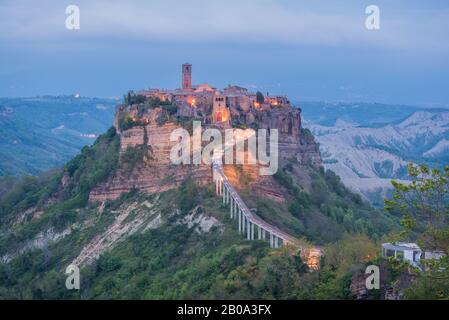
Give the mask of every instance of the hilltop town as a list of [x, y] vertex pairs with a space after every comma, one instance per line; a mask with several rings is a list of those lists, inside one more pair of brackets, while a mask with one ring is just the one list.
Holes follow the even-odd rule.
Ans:
[[151, 89], [134, 92], [129, 92], [123, 105], [118, 106], [115, 125], [118, 130], [124, 129], [135, 126], [148, 124], [155, 115], [154, 110], [161, 106], [162, 117], [176, 116], [178, 118], [184, 118], [199, 120], [204, 124], [218, 126], [222, 128], [236, 127], [241, 128], [261, 128], [265, 129], [276, 128], [280, 133], [298, 137], [301, 127], [301, 109], [294, 107], [286, 96], [276, 96], [264, 95], [260, 92], [251, 92], [247, 89], [236, 85], [228, 85], [222, 91], [206, 83], [198, 85], [192, 85], [192, 65], [185, 62], [182, 66], [182, 87], [174, 90]]
[[[271, 129], [277, 129], [279, 134], [279, 161], [281, 166], [293, 161], [301, 165], [311, 165], [318, 168], [321, 164], [318, 145], [311, 134], [301, 126], [301, 109], [292, 105], [287, 96], [276, 96], [264, 95], [259, 92], [254, 93], [243, 87], [232, 85], [220, 90], [208, 84], [192, 85], [192, 65], [187, 63], [182, 65], [181, 88], [171, 90], [151, 89], [128, 93], [124, 98], [124, 103], [117, 106], [114, 121], [114, 126], [120, 136], [120, 149], [123, 159], [138, 154], [140, 161], [134, 161], [131, 169], [128, 161], [123, 161], [117, 173], [105, 182], [93, 189], [90, 195], [90, 201], [102, 201], [116, 198], [134, 188], [149, 193], [156, 193], [178, 187], [187, 176], [192, 176], [200, 184], [210, 183], [210, 168], [206, 165], [188, 166], [173, 166], [170, 160], [170, 151], [176, 142], [170, 141], [170, 133], [181, 126], [192, 131], [192, 121], [200, 121], [206, 128], [211, 127], [221, 130], [236, 128]], [[260, 177], [257, 173], [257, 167], [244, 165], [244, 172], [252, 177], [254, 188], [264, 194], [280, 201], [285, 200], [272, 177]], [[225, 171], [235, 171], [237, 166], [225, 166]], [[227, 172], [231, 176], [239, 176], [235, 173]]]
[[[229, 85], [221, 91], [207, 83], [196, 85], [192, 85], [192, 65], [188, 63], [182, 64], [182, 87], [174, 90], [164, 90], [156, 89], [144, 90], [137, 92], [137, 95], [152, 99], [158, 99], [162, 102], [169, 102], [173, 103], [178, 107], [178, 116], [192, 117], [200, 119], [205, 123], [226, 124], [232, 124], [238, 122], [243, 122], [249, 125], [256, 123], [256, 112], [273, 110], [293, 107], [286, 96], [271, 96], [260, 93], [249, 92], [248, 89], [235, 85]], [[291, 134], [295, 127], [300, 128], [300, 111], [291, 109], [295, 111], [292, 117], [284, 120], [283, 130]]]

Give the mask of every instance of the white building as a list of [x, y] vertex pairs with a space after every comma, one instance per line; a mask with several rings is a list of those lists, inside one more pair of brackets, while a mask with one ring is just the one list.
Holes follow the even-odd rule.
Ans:
[[415, 243], [407, 243], [399, 242], [394, 244], [390, 243], [382, 243], [382, 257], [394, 257], [401, 260], [409, 262], [412, 265], [421, 269], [420, 260], [439, 259], [446, 254], [441, 251], [424, 251]]
[[432, 259], [439, 259], [446, 255], [443, 251], [426, 251], [425, 250], [423, 259], [425, 260]]
[[414, 243], [407, 243], [399, 242], [394, 244], [390, 243], [382, 243], [382, 257], [392, 257], [409, 262], [410, 264], [418, 267], [421, 257], [422, 251], [418, 245]]

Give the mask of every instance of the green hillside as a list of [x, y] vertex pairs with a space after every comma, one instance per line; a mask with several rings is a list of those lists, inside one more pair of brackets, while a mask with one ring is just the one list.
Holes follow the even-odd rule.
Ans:
[[[229, 212], [214, 195], [210, 187], [198, 187], [192, 180], [186, 180], [180, 188], [157, 195], [144, 195], [134, 190], [117, 200], [108, 202], [102, 207], [86, 203], [90, 188], [114, 173], [118, 159], [118, 137], [112, 127], [107, 133], [99, 137], [93, 146], [83, 148], [82, 152], [65, 166], [65, 170], [70, 176], [70, 183], [61, 187], [62, 171], [54, 171], [38, 177], [2, 178], [0, 185], [0, 298], [106, 299], [128, 299], [265, 298], [285, 299], [352, 298], [349, 285], [353, 273], [368, 262], [367, 257], [375, 257], [378, 251], [375, 239], [395, 227], [394, 219], [372, 209], [343, 187], [337, 178], [328, 172], [316, 172], [315, 183], [321, 191], [308, 194], [297, 186], [287, 168], [277, 177], [290, 191], [292, 200], [284, 206], [279, 206], [271, 216], [265, 215], [273, 204], [266, 200], [259, 213], [279, 226], [288, 226], [291, 233], [304, 241], [321, 244], [326, 252], [319, 271], [310, 271], [293, 248], [271, 249], [266, 242], [244, 240], [229, 217]], [[70, 291], [65, 288], [65, 268], [88, 247], [91, 241], [105, 250], [98, 251], [99, 258], [81, 265], [81, 291]], [[123, 236], [113, 239], [119, 229], [125, 231]], [[329, 239], [324, 234], [334, 235]]]
[[94, 98], [75, 98], [71, 96], [62, 96], [60, 97], [9, 98], [0, 98], [0, 149], [0, 176], [6, 176], [10, 175], [17, 176], [27, 174], [36, 175], [51, 168], [59, 167], [76, 155], [83, 146], [93, 143], [94, 137], [104, 132], [110, 125], [113, 116], [115, 100]]

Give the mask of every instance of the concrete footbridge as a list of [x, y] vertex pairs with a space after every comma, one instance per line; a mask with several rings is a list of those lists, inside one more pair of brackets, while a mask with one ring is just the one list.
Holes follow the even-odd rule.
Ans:
[[240, 233], [245, 234], [248, 240], [265, 240], [269, 239], [271, 248], [278, 248], [283, 245], [288, 244], [294, 244], [298, 241], [296, 239], [274, 226], [269, 224], [249, 210], [248, 208], [235, 189], [230, 183], [223, 171], [222, 165], [220, 160], [212, 162], [212, 178], [216, 194], [222, 197], [224, 204], [230, 206], [230, 215], [231, 219], [237, 219], [238, 223], [238, 229]]
[[300, 250], [301, 256], [312, 270], [319, 269], [320, 258], [323, 254], [320, 247], [305, 245], [296, 238], [290, 235], [260, 218], [249, 209], [241, 198], [224, 173], [222, 164], [223, 156], [226, 150], [234, 147], [235, 140], [226, 142], [222, 150], [217, 150], [214, 154], [211, 160], [212, 180], [216, 195], [222, 197], [223, 205], [229, 205], [230, 211], [230, 216], [232, 220], [237, 220], [238, 228], [239, 233], [245, 235], [248, 240], [269, 240], [271, 248], [278, 248], [284, 245], [290, 245]]

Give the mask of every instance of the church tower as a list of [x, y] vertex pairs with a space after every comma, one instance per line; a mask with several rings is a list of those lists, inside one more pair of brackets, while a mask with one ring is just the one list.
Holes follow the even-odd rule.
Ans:
[[182, 65], [182, 87], [184, 90], [188, 90], [192, 89], [192, 65], [188, 63], [186, 63]]

